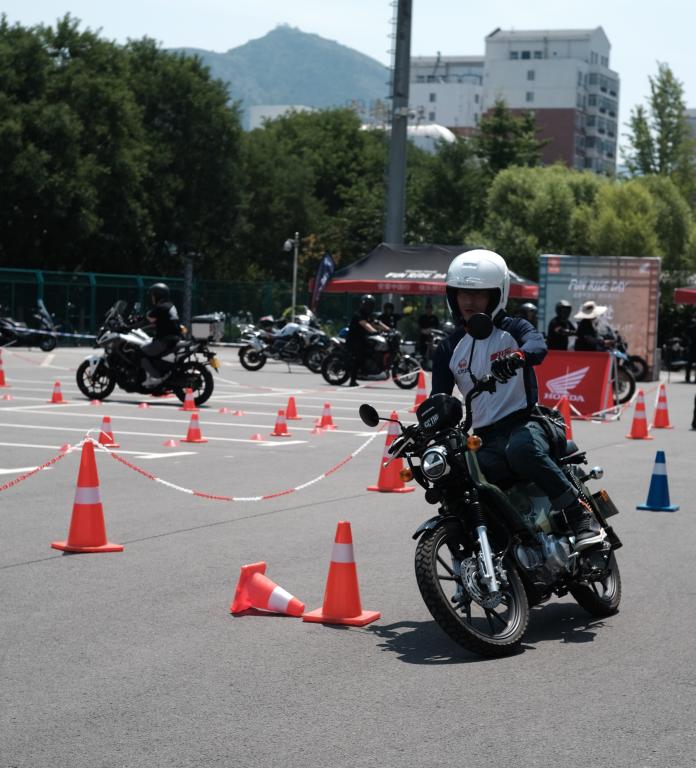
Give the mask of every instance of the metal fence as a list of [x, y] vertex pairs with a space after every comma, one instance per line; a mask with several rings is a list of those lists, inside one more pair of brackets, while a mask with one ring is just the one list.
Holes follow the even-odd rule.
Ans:
[[[3, 308], [0, 314], [8, 315], [25, 322], [29, 320], [38, 299], [42, 299], [64, 333], [93, 334], [108, 310], [118, 300], [125, 300], [131, 305], [138, 302], [146, 308], [148, 287], [155, 282], [164, 281], [169, 285], [175, 303], [181, 312], [183, 304], [184, 278], [138, 275], [125, 275], [89, 272], [69, 272], [0, 268], [0, 304]], [[234, 323], [234, 317], [250, 314], [252, 319], [271, 314], [278, 316], [291, 304], [292, 288], [291, 283], [271, 281], [254, 283], [194, 279], [192, 295], [192, 315], [222, 312], [230, 316], [230, 328]], [[330, 325], [341, 326], [354, 310], [357, 297], [349, 294], [325, 294], [320, 298], [317, 315]], [[309, 302], [309, 293], [299, 286], [297, 298], [299, 304]]]

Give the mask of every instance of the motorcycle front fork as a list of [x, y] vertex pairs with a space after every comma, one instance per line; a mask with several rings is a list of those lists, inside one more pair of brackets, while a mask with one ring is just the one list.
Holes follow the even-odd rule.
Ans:
[[487, 533], [487, 529], [485, 525], [481, 525], [476, 528], [476, 532], [479, 544], [480, 551], [479, 556], [479, 569], [481, 582], [486, 588], [489, 594], [497, 594], [500, 590], [500, 585], [496, 577], [492, 551]]

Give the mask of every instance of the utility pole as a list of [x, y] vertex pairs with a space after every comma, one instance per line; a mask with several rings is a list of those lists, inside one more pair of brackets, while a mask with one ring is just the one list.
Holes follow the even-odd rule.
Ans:
[[412, 0], [398, 0], [395, 52], [392, 82], [392, 116], [390, 140], [386, 219], [384, 239], [387, 243], [401, 244], [403, 240], [405, 213], [406, 150], [409, 98], [410, 54], [412, 7]]

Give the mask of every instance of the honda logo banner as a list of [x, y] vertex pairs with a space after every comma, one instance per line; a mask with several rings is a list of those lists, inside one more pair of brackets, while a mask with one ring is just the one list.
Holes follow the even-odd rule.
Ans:
[[562, 398], [566, 397], [573, 408], [583, 415], [594, 414], [614, 406], [611, 388], [611, 354], [603, 352], [573, 352], [550, 350], [541, 365], [535, 367], [539, 390], [539, 403], [553, 409]]

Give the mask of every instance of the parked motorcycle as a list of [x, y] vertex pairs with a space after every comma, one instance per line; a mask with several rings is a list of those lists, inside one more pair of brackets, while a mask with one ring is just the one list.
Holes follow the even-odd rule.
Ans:
[[[416, 386], [421, 367], [417, 360], [409, 355], [401, 352], [401, 335], [396, 329], [368, 337], [368, 351], [363, 360], [357, 377], [362, 379], [386, 373], [385, 379], [391, 376], [397, 386], [404, 389], [409, 389]], [[346, 382], [350, 376], [351, 362], [351, 355], [345, 344], [337, 348], [323, 360], [321, 371], [324, 378], [330, 385], [340, 385]]]
[[[58, 329], [53, 317], [48, 311], [43, 301], [39, 298], [36, 309], [31, 313], [31, 320], [29, 324], [19, 321], [7, 316], [0, 317], [0, 346], [6, 345], [32, 347], [37, 346], [43, 351], [51, 351], [56, 347], [57, 341], [56, 333]], [[0, 314], [4, 314], [4, 308], [0, 308]]]
[[675, 336], [667, 339], [662, 346], [662, 361], [665, 368], [669, 371], [677, 371], [686, 366], [688, 358], [688, 348], [683, 338]]
[[426, 345], [425, 354], [417, 356], [424, 370], [432, 371], [433, 362], [435, 354], [439, 346], [444, 340], [454, 329], [453, 323], [446, 321], [442, 327], [434, 328], [422, 329], [421, 334], [426, 337]]
[[303, 323], [288, 322], [279, 329], [271, 328], [245, 328], [241, 340], [243, 344], [238, 353], [241, 365], [248, 370], [253, 371], [261, 369], [269, 358], [291, 364], [304, 365], [314, 372], [319, 372], [323, 355], [322, 351], [329, 343], [329, 337], [319, 329]]
[[[496, 389], [497, 381], [489, 374], [476, 381], [465, 399], [465, 420], [460, 399], [439, 393], [429, 398], [417, 410], [417, 424], [405, 425], [388, 450], [392, 458], [405, 457], [412, 477], [425, 489], [426, 502], [439, 505], [438, 514], [421, 524], [412, 537], [418, 541], [415, 554], [416, 579], [423, 599], [435, 621], [455, 642], [478, 655], [494, 657], [514, 653], [520, 646], [528, 624], [530, 607], [568, 593], [592, 616], [605, 617], [617, 612], [621, 596], [621, 578], [614, 552], [622, 543], [606, 520], [619, 512], [604, 489], [592, 494], [584, 483], [604, 476], [599, 466], [587, 472], [580, 467], [588, 462], [585, 455], [571, 439], [555, 461], [594, 512], [607, 537], [601, 545], [578, 552], [563, 513], [551, 509], [549, 500], [536, 485], [513, 475], [506, 486], [492, 484], [483, 476], [475, 454], [482, 444], [480, 437], [470, 434], [473, 399]], [[481, 314], [470, 319], [467, 330], [477, 341], [486, 338], [493, 328], [489, 317]], [[358, 409], [363, 422], [374, 428], [382, 419], [371, 405], [364, 404]]]
[[634, 378], [637, 382], [641, 382], [647, 380], [648, 370], [648, 364], [645, 359], [637, 355], [628, 355], [628, 343], [620, 334], [616, 333], [615, 347], [617, 351], [626, 355], [626, 365], [631, 372]]
[[89, 399], [103, 400], [111, 394], [116, 386], [126, 391], [150, 395], [161, 395], [173, 393], [183, 402], [188, 388], [192, 390], [196, 406], [205, 403], [213, 393], [214, 381], [208, 365], [217, 371], [219, 363], [214, 353], [208, 349], [206, 341], [193, 339], [179, 341], [175, 349], [158, 360], [158, 364], [163, 367], [163, 382], [153, 389], [143, 388], [145, 373], [141, 365], [142, 347], [153, 340], [142, 328], [135, 327], [125, 319], [126, 302], [118, 300], [108, 312], [98, 332], [95, 347], [102, 347], [105, 352], [88, 356], [79, 366], [76, 373], [76, 382], [81, 392]]

